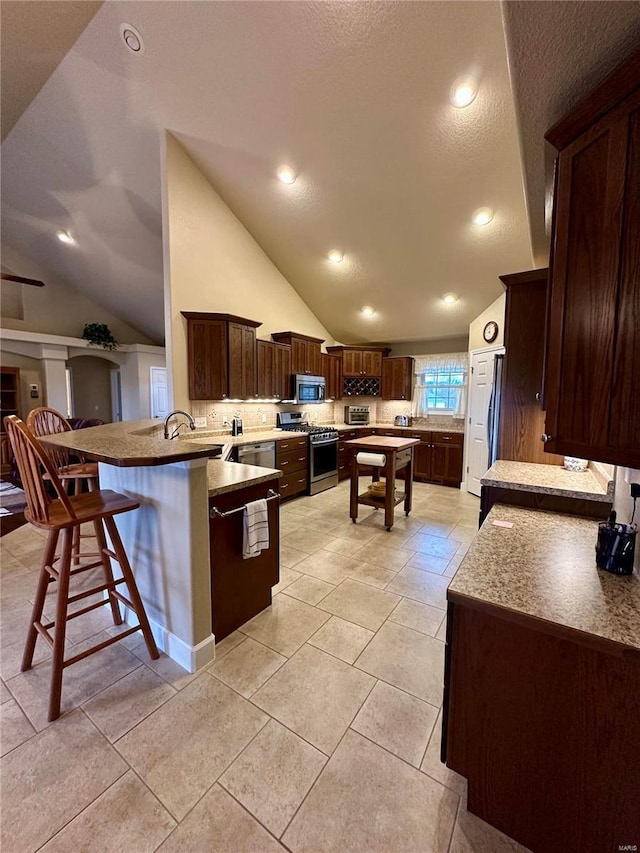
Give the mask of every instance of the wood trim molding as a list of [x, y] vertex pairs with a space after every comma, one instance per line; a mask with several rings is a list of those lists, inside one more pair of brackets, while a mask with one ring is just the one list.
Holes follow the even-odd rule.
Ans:
[[587, 96], [583, 99], [545, 134], [545, 139], [558, 150], [562, 150], [636, 89], [640, 86], [640, 49], [638, 49]]

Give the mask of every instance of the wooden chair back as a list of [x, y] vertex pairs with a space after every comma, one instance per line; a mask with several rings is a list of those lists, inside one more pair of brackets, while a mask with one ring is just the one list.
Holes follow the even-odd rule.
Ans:
[[28, 511], [25, 515], [29, 520], [45, 525], [49, 522], [49, 510], [51, 501], [41, 473], [42, 469], [48, 475], [53, 486], [70, 519], [77, 518], [69, 497], [61, 483], [54, 465], [39, 441], [31, 432], [23, 421], [14, 415], [4, 417], [4, 425], [13, 449], [27, 501]]
[[[26, 422], [27, 428], [37, 437], [71, 431], [72, 427], [64, 416], [57, 410], [47, 407], [38, 407], [29, 412]], [[69, 465], [69, 451], [61, 447], [51, 447], [47, 452], [53, 463], [58, 469]]]

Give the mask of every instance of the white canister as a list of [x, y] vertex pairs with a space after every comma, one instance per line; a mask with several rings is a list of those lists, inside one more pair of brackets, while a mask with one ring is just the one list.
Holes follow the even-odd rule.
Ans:
[[583, 459], [575, 457], [565, 456], [564, 459], [564, 468], [569, 471], [579, 472], [583, 472], [587, 470], [588, 464], [588, 460]]

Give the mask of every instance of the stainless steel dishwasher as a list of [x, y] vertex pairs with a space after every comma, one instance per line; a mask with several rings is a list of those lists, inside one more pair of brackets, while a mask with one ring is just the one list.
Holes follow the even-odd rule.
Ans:
[[241, 463], [275, 469], [275, 441], [269, 441], [250, 444], [243, 444], [238, 447], [238, 462]]

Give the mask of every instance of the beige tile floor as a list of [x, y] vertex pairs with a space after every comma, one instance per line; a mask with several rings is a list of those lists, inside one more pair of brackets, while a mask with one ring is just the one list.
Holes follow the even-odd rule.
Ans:
[[[348, 519], [348, 485], [286, 504], [282, 510], [281, 580], [274, 592], [273, 605], [218, 645], [216, 662], [191, 676], [165, 656], [151, 663], [137, 634], [66, 670], [63, 691], [63, 716], [50, 725], [46, 718], [51, 656], [43, 649], [33, 670], [21, 675], [19, 665], [43, 540], [38, 531], [26, 526], [1, 539], [0, 627], [2, 634], [0, 709], [2, 851], [13, 853], [39, 850], [144, 853], [154, 851], [223, 851], [227, 853], [358, 851], [365, 853], [499, 853], [525, 850], [466, 811], [466, 782], [439, 762], [446, 588], [465, 553], [477, 523], [478, 499], [453, 489], [417, 484], [411, 518], [399, 514], [392, 532], [384, 531], [381, 514], [362, 507], [358, 525]], [[106, 608], [76, 620], [69, 641], [75, 649], [115, 632]]]

